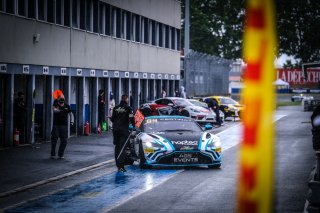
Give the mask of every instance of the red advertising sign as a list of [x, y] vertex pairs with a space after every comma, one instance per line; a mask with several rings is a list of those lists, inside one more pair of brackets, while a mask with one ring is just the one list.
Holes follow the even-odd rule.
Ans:
[[278, 69], [277, 74], [277, 79], [281, 79], [284, 81], [289, 83], [291, 88], [300, 88], [304, 87], [311, 88], [317, 88], [319, 87], [320, 77], [320, 69], [308, 69], [306, 79], [302, 70], [303, 69]]

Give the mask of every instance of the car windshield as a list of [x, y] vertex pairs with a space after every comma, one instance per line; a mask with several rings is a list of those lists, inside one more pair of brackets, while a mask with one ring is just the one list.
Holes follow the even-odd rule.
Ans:
[[201, 127], [192, 120], [191, 119], [179, 118], [167, 118], [163, 117], [165, 118], [149, 118], [144, 121], [143, 127], [143, 131], [148, 133], [153, 132], [161, 132], [180, 131], [190, 131], [195, 132], [202, 131]]
[[193, 104], [189, 101], [185, 99], [173, 99], [172, 101], [178, 106], [186, 107], [187, 106], [192, 106]]
[[219, 99], [222, 105], [223, 104], [232, 104], [237, 105], [238, 103], [232, 99], [228, 98], [221, 98]]
[[189, 100], [193, 105], [203, 107], [207, 107], [207, 104], [205, 103], [194, 100]]

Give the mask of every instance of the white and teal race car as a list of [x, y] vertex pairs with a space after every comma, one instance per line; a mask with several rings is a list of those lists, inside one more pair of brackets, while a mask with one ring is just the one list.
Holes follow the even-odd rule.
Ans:
[[219, 168], [221, 165], [221, 143], [219, 137], [206, 131], [212, 128], [212, 126], [207, 125], [203, 128], [191, 118], [179, 116], [151, 116], [145, 118], [140, 128], [131, 139], [130, 145], [131, 149], [128, 149], [127, 159], [133, 163], [133, 161], [138, 161], [141, 168], [144, 168], [152, 166], [207, 166], [210, 168]]

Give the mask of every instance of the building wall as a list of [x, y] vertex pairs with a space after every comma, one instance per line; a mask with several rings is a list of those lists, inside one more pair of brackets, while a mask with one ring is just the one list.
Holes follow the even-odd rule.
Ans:
[[[0, 13], [0, 29], [4, 32], [0, 34], [0, 61], [7, 63], [30, 64], [35, 64], [52, 66], [75, 67], [112, 70], [131, 71], [136, 71], [154, 73], [162, 73], [179, 74], [180, 66], [180, 55], [178, 51], [152, 46], [145, 44], [118, 39], [107, 36], [103, 36], [78, 30], [37, 21], [32, 21], [28, 19]], [[40, 41], [37, 43], [32, 42], [34, 34], [40, 34]]]
[[125, 9], [129, 11], [152, 19], [157, 20], [165, 24], [181, 29], [181, 3], [176, 0], [120, 0], [122, 1], [116, 0], [102, 0], [105, 2], [118, 7]]

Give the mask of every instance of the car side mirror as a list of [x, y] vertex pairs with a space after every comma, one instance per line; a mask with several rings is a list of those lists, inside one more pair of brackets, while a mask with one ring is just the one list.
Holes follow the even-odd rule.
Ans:
[[209, 124], [207, 124], [204, 126], [204, 130], [212, 130], [213, 128], [213, 126]]

